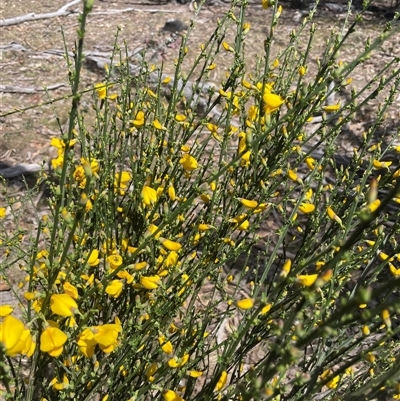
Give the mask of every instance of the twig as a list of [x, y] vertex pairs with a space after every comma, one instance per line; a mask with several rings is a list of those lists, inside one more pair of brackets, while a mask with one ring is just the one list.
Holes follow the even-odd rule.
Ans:
[[68, 10], [70, 7], [81, 2], [81, 0], [73, 0], [54, 12], [49, 13], [41, 14], [30, 13], [25, 15], [6, 19], [0, 20], [0, 26], [7, 26], [14, 25], [25, 22], [51, 18], [56, 17], [69, 15], [75, 11]]
[[49, 90], [54, 90], [59, 88], [65, 86], [64, 82], [52, 85], [43, 87], [44, 88], [24, 87], [20, 87], [5, 85], [0, 85], [0, 92], [7, 93], [23, 93], [28, 94]]

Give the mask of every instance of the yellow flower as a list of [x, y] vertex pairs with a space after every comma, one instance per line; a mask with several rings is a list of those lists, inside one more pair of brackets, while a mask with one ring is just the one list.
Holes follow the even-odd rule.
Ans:
[[387, 168], [394, 162], [390, 161], [380, 161], [375, 159], [374, 158], [373, 163], [374, 168], [378, 169], [382, 169]]
[[339, 216], [337, 216], [331, 207], [328, 207], [327, 210], [328, 217], [333, 221], [336, 221], [341, 227], [342, 225], [342, 221]]
[[40, 337], [40, 350], [47, 353], [53, 357], [58, 357], [62, 353], [64, 345], [68, 338], [66, 334], [62, 331], [56, 327], [52, 327], [48, 326], [42, 333]]
[[183, 122], [186, 118], [186, 116], [182, 114], [178, 114], [175, 116], [175, 120], [179, 122]]
[[0, 219], [3, 219], [6, 215], [6, 208], [2, 207], [0, 207]]
[[263, 9], [267, 9], [270, 5], [270, 0], [261, 0], [262, 7]]
[[175, 391], [171, 390], [167, 390], [162, 393], [164, 394], [162, 394], [165, 401], [186, 401], [178, 395]]
[[234, 50], [227, 42], [223, 41], [222, 44], [223, 48], [227, 51], [232, 52], [234, 52]]
[[96, 348], [97, 343], [94, 339], [94, 335], [92, 330], [90, 328], [86, 328], [78, 337], [77, 340], [77, 344], [79, 348], [79, 349], [85, 356], [89, 358], [93, 356], [94, 354], [95, 346]]
[[142, 190], [141, 195], [144, 203], [149, 206], [157, 201], [157, 191], [150, 187], [145, 185]]
[[299, 206], [298, 210], [302, 213], [307, 214], [312, 213], [315, 209], [315, 205], [313, 204], [302, 202]]
[[50, 307], [53, 313], [60, 316], [72, 316], [78, 308], [78, 307], [74, 299], [68, 294], [64, 293], [65, 294], [53, 294], [50, 299]]
[[243, 310], [247, 310], [252, 308], [254, 305], [254, 300], [250, 298], [247, 298], [239, 300], [236, 303], [237, 307]]
[[69, 381], [66, 375], [65, 376], [64, 374], [62, 383], [58, 381], [58, 380], [56, 377], [51, 380], [50, 385], [51, 385], [53, 390], [58, 391], [62, 390], [67, 388], [69, 384]]
[[87, 263], [92, 267], [97, 266], [100, 262], [99, 256], [99, 252], [97, 249], [93, 249], [95, 250], [92, 250], [89, 256]]
[[29, 357], [32, 356], [35, 349], [35, 343], [32, 339], [30, 332], [30, 330], [25, 328], [23, 322], [11, 315], [7, 315], [4, 319], [0, 325], [0, 340], [3, 344], [6, 350], [6, 355], [13, 357], [18, 354], [23, 354]]
[[140, 277], [140, 283], [145, 289], [152, 290], [158, 288], [161, 277], [157, 275], [153, 276], [144, 276]]
[[176, 199], [176, 194], [175, 189], [173, 185], [169, 185], [168, 191], [168, 195], [171, 201], [175, 201]]
[[98, 98], [101, 100], [102, 100], [106, 99], [107, 95], [107, 85], [103, 83], [97, 83], [94, 85], [97, 93]]
[[186, 153], [186, 154], [183, 155], [179, 162], [186, 171], [190, 172], [198, 168], [198, 163], [196, 159], [192, 156]]
[[72, 298], [77, 299], [78, 297], [78, 292], [77, 288], [68, 282], [65, 282], [63, 285], [64, 292], [72, 297]]
[[106, 258], [106, 259], [110, 266], [111, 270], [115, 270], [116, 269], [120, 266], [122, 265], [123, 261], [122, 257], [118, 254], [114, 254], [116, 255], [111, 255]]
[[336, 103], [338, 104], [330, 105], [326, 106], [323, 108], [325, 112], [330, 113], [332, 113], [338, 111], [340, 108], [340, 103]]
[[173, 351], [173, 347], [171, 342], [170, 341], [166, 341], [166, 339], [164, 335], [160, 335], [158, 339], [159, 341], [160, 346], [164, 353], [169, 354], [171, 354]]
[[177, 252], [173, 251], [169, 252], [165, 260], [165, 264], [167, 268], [172, 267], [177, 265], [179, 257]]
[[4, 317], [10, 315], [13, 311], [14, 308], [10, 305], [0, 305], [0, 317]]
[[164, 130], [164, 131], [168, 129], [165, 127], [164, 127], [157, 119], [153, 121], [153, 127], [159, 130]]
[[281, 277], [287, 277], [291, 270], [292, 262], [290, 259], [287, 259], [284, 264], [282, 268], [281, 274], [280, 272]]
[[268, 92], [263, 95], [264, 107], [264, 111], [267, 115], [279, 109], [284, 102], [283, 98], [275, 94], [269, 93]]
[[202, 376], [203, 372], [194, 370], [190, 370], [192, 371], [188, 371], [187, 373], [190, 377], [194, 378], [198, 378], [198, 377]]
[[257, 208], [258, 204], [258, 202], [253, 200], [249, 200], [247, 199], [241, 198], [240, 201], [244, 206], [250, 209], [254, 209]]
[[221, 391], [225, 385], [227, 380], [227, 378], [228, 376], [226, 371], [223, 371], [216, 385], [215, 390], [216, 391]]
[[381, 203], [379, 199], [375, 199], [374, 201], [369, 204], [368, 205], [367, 207], [371, 213], [374, 213], [379, 207]]
[[179, 243], [168, 239], [160, 238], [160, 240], [163, 246], [170, 251], [179, 251], [182, 247], [183, 246]]
[[389, 262], [390, 263], [388, 263], [391, 274], [396, 278], [400, 278], [400, 268], [398, 269], [397, 270], [393, 264]]
[[121, 173], [117, 173], [115, 174], [114, 185], [115, 188], [122, 189], [122, 190], [127, 188], [128, 187], [128, 183], [130, 182], [132, 178], [131, 173], [126, 171], [122, 171]]
[[318, 274], [312, 274], [310, 275], [298, 275], [297, 277], [297, 281], [301, 286], [310, 287], [315, 283], [318, 278]]
[[299, 68], [298, 72], [300, 76], [304, 76], [305, 75], [307, 70], [306, 71], [306, 67], [302, 66], [300, 67]]
[[263, 315], [267, 313], [271, 310], [272, 306], [272, 304], [268, 304], [266, 305], [261, 309], [260, 314]]
[[112, 282], [106, 287], [105, 292], [114, 298], [118, 298], [121, 295], [123, 287], [123, 282], [119, 280], [112, 280]]
[[115, 349], [118, 344], [117, 337], [118, 339], [118, 335], [122, 330], [120, 324], [105, 324], [100, 326], [96, 326], [93, 328], [94, 336], [93, 338], [99, 346], [101, 350], [105, 353], [111, 353]]
[[134, 126], [138, 128], [143, 126], [145, 122], [145, 116], [143, 112], [144, 111], [138, 111], [134, 120], [132, 121], [131, 121]]

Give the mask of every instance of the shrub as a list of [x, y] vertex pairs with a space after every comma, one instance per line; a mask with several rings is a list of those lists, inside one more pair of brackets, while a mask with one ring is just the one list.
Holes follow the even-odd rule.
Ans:
[[[21, 250], [17, 234], [0, 233], [3, 248], [8, 251], [2, 263], [3, 276], [17, 261], [28, 274], [24, 291], [22, 320], [12, 315], [12, 308], [2, 307], [2, 353], [1, 376], [6, 400], [118, 400], [251, 400], [372, 399], [386, 394], [400, 398], [398, 329], [396, 316], [399, 312], [400, 254], [396, 236], [399, 232], [399, 207], [388, 208], [399, 201], [399, 166], [392, 166], [385, 157], [390, 151], [400, 152], [393, 139], [386, 150], [373, 143], [374, 135], [399, 90], [398, 58], [391, 58], [362, 90], [353, 90], [348, 101], [328, 103], [341, 88], [351, 84], [351, 73], [397, 29], [390, 24], [348, 64], [339, 61], [339, 51], [363, 17], [357, 16], [339, 33], [333, 32], [313, 77], [308, 69], [314, 33], [313, 10], [297, 32], [291, 32], [291, 44], [272, 60], [273, 40], [278, 31], [282, 8], [274, 1], [263, 1], [262, 6], [272, 10], [270, 31], [254, 71], [244, 61], [246, 40], [251, 38], [251, 27], [245, 21], [246, 2], [234, 2], [207, 42], [201, 48], [188, 73], [183, 72], [189, 34], [184, 34], [173, 77], [143, 60], [138, 73], [131, 75], [129, 62], [117, 45], [103, 81], [93, 88], [94, 125], [88, 125], [80, 111], [80, 81], [86, 20], [93, 2], [86, 0], [80, 20], [79, 39], [75, 59], [67, 58], [72, 93], [69, 128], [51, 141], [58, 154], [51, 160], [52, 176], [42, 174], [52, 192], [48, 199], [49, 213], [41, 219], [30, 249]], [[337, 138], [361, 107], [380, 94], [386, 94], [371, 126], [345, 168], [334, 160]], [[220, 56], [232, 66], [218, 87], [206, 83]], [[295, 48], [308, 28], [308, 46], [302, 53]], [[267, 240], [260, 242], [260, 230], [266, 222], [271, 222]], [[237, 30], [233, 43], [224, 39], [227, 27]], [[317, 148], [323, 150], [319, 159], [312, 156]], [[336, 185], [327, 184], [328, 177], [336, 177]]]

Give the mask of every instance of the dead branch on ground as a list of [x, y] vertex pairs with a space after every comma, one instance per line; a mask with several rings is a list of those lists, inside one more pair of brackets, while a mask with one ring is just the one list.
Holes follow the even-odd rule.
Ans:
[[24, 22], [40, 20], [41, 19], [45, 19], [69, 15], [78, 11], [69, 10], [70, 7], [81, 2], [81, 0], [73, 0], [72, 2], [68, 3], [56, 11], [50, 13], [40, 14], [30, 13], [22, 16], [5, 19], [0, 21], [0, 26], [7, 26], [19, 24]]

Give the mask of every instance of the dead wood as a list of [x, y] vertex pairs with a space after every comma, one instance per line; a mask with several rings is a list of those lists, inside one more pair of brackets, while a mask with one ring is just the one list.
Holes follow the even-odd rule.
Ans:
[[68, 10], [70, 7], [81, 2], [81, 0], [73, 0], [54, 12], [49, 13], [41, 14], [30, 13], [22, 16], [5, 19], [0, 21], [0, 26], [7, 26], [19, 24], [25, 22], [51, 18], [63, 16], [66, 16], [72, 13], [76, 13], [77, 11]]
[[92, 12], [91, 11], [90, 16], [95, 15], [110, 15], [119, 14], [127, 12], [140, 12], [159, 13], [178, 13], [182, 12], [179, 10], [175, 10], [169, 9], [170, 10], [162, 9], [148, 9], [130, 8], [126, 8], [126, 9], [101, 11], [96, 12]]
[[42, 167], [36, 163], [30, 164], [25, 163], [21, 163], [14, 166], [3, 168], [0, 167], [0, 177], [6, 178], [7, 179], [16, 177], [22, 175], [32, 174], [41, 171]]
[[0, 92], [7, 93], [19, 93], [30, 94], [42, 91], [53, 90], [57, 89], [66, 85], [63, 83], [58, 83], [56, 84], [41, 88], [27, 87], [23, 87], [4, 85], [0, 85]]

